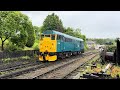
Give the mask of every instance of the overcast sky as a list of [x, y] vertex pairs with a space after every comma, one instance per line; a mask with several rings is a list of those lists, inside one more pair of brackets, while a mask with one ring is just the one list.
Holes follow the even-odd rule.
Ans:
[[59, 16], [59, 17], [62, 21], [64, 26], [67, 27], [77, 28], [81, 28], [81, 33], [86, 35], [87, 38], [115, 38], [120, 37], [120, 11], [21, 11], [25, 14], [28, 15], [31, 20], [33, 24], [34, 25], [38, 26], [42, 26], [43, 22], [47, 15], [53, 13], [53, 12]]

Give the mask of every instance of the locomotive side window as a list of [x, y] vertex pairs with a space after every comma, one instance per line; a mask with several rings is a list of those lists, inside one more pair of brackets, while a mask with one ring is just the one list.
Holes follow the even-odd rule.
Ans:
[[65, 41], [65, 37], [63, 35], [61, 38], [62, 41]]
[[55, 40], [55, 35], [53, 33], [51, 36], [51, 40]]
[[68, 38], [65, 38], [65, 42], [72, 42], [72, 39]]
[[65, 38], [65, 42], [67, 42], [67, 38]]
[[65, 37], [61, 35], [57, 35], [57, 40], [60, 40], [65, 41], [66, 38]]
[[81, 40], [80, 42], [80, 48], [81, 46]]
[[61, 35], [57, 35], [57, 40], [61, 40], [62, 38], [62, 36]]

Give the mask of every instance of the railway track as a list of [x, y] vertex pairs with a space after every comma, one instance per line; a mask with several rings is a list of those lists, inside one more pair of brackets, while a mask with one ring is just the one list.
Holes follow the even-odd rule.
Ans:
[[[50, 70], [48, 70], [48, 71], [37, 76], [32, 78], [33, 79], [62, 79], [68, 75], [70, 73], [76, 69], [77, 69], [80, 64], [81, 63], [85, 63], [83, 62], [79, 59], [76, 60], [74, 60], [64, 64], [56, 67]], [[97, 55], [92, 55], [92, 57], [91, 59], [91, 54], [90, 56], [88, 56], [91, 60], [92, 58], [96, 56]], [[84, 60], [85, 60], [85, 59], [84, 58]]]
[[[24, 69], [23, 67], [22, 70], [20, 67], [20, 70], [13, 71], [9, 73], [4, 75], [2, 75], [1, 74], [0, 79], [7, 79], [18, 76], [22, 74], [29, 73], [27, 72], [33, 71], [39, 68], [41, 68], [46, 66], [48, 65], [42, 63], [40, 64], [32, 64], [28, 65], [29, 66], [31, 67], [27, 67], [27, 66], [26, 64]], [[13, 68], [11, 69], [13, 70]]]
[[14, 69], [18, 67], [25, 66], [23, 65], [35, 63], [35, 62], [29, 60], [27, 61], [21, 60], [23, 61], [18, 61], [5, 64], [0, 65], [0, 72], [2, 72], [12, 70], [12, 67]]
[[[72, 66], [70, 65], [75, 62], [78, 63], [77, 61], [81, 58], [84, 58], [87, 54], [87, 56], [93, 54], [91, 53], [87, 53], [82, 56], [84, 57], [80, 57], [76, 59], [69, 60], [66, 62], [60, 62], [59, 64], [57, 63], [58, 64], [53, 64], [50, 66], [36, 70], [36, 71], [26, 74], [16, 77], [12, 78], [15, 79], [37, 79], [42, 77], [46, 75], [47, 74], [52, 73], [50, 72], [54, 73], [51, 71], [55, 71], [59, 69], [60, 68], [63, 70], [65, 70], [62, 68], [67, 66], [66, 65]], [[50, 76], [49, 74], [48, 76]], [[53, 78], [55, 78], [54, 76]], [[75, 66], [76, 66], [76, 65], [75, 64]], [[63, 71], [63, 72], [64, 72], [65, 71]], [[58, 76], [58, 75], [57, 74], [57, 76]], [[56, 78], [57, 78], [57, 77], [56, 76]]]
[[[22, 74], [24, 76], [24, 74], [32, 72], [31, 73], [37, 70], [38, 69], [39, 70], [39, 69], [42, 69], [47, 67], [49, 68], [50, 66], [53, 67], [54, 64], [58, 64], [59, 65], [60, 63], [65, 63], [65, 62], [68, 62], [68, 61], [72, 63], [72, 61], [69, 60], [69, 58], [66, 59], [66, 60], [61, 61], [60, 60], [56, 62], [53, 63], [42, 63], [37, 65], [34, 65], [34, 64], [32, 65], [32, 64], [28, 64], [28, 66], [32, 66], [28, 68], [24, 68], [24, 65], [19, 67], [23, 67], [24, 69], [19, 70], [14, 72], [12, 72], [8, 74], [2, 75], [0, 76], [0, 79], [9, 79], [9, 78], [13, 78], [14, 79], [14, 78], [18, 78], [19, 79], [20, 77], [22, 77]], [[77, 58], [80, 58], [81, 56], [84, 56], [85, 57], [86, 55], [91, 54], [90, 52], [86, 52], [86, 53], [84, 53], [83, 55], [79, 56]], [[10, 69], [2, 70], [2, 71], [12, 70], [18, 68], [18, 67], [14, 67], [14, 68], [9, 68]], [[38, 78], [35, 76], [35, 77], [30, 77], [32, 79]], [[75, 56], [71, 58], [73, 59], [76, 58]], [[27, 65], [25, 67], [27, 67]], [[26, 78], [26, 77], [23, 77]], [[34, 66], [33, 65], [34, 65]], [[42, 70], [41, 70], [42, 71]], [[28, 78], [29, 78], [29, 77]]]
[[93, 58], [97, 58], [95, 59], [96, 61], [100, 59], [98, 55], [97, 55], [93, 57], [89, 60], [84, 63], [81, 63], [80, 66], [75, 69], [67, 75], [64, 77], [62, 78], [65, 79], [80, 79], [81, 73], [79, 72], [85, 72], [82, 70], [83, 71], [79, 70], [82, 68], [86, 69], [86, 67], [90, 65], [89, 62], [91, 60], [93, 60]]
[[19, 69], [31, 66], [38, 64], [34, 62], [35, 63], [30, 63], [32, 62], [28, 63], [17, 65], [3, 69], [0, 70], [0, 72], [9, 72], [13, 70]]

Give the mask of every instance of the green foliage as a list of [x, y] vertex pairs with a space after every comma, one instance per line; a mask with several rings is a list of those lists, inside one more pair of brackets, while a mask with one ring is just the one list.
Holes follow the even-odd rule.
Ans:
[[26, 28], [25, 29], [24, 24], [26, 24], [28, 20], [27, 19], [28, 17], [20, 12], [17, 12], [13, 17], [16, 21], [17, 26], [15, 28], [15, 32], [14, 36], [11, 37], [11, 42], [19, 47], [24, 48], [27, 42], [28, 38], [28, 34]]
[[21, 48], [24, 48], [25, 46], [25, 45], [29, 47], [31, 47], [34, 43], [35, 39], [35, 35], [34, 30], [32, 24], [33, 23], [29, 20], [28, 16], [27, 16], [23, 14], [19, 11], [0, 11], [0, 37], [2, 44], [2, 50], [4, 50], [4, 43], [8, 38], [12, 43], [13, 44]]
[[35, 39], [35, 31], [34, 30], [31, 22], [29, 22], [26, 26], [27, 30], [26, 28], [28, 34], [28, 38], [26, 46], [28, 47], [32, 47], [34, 45]]
[[6, 45], [5, 51], [11, 52], [14, 51], [21, 51], [23, 49], [19, 47], [16, 45], [12, 45], [14, 44], [10, 43]]
[[35, 42], [33, 46], [34, 51], [35, 50], [39, 50], [39, 40], [35, 40]]
[[79, 28], [75, 29], [74, 29], [70, 27], [66, 28], [64, 28], [64, 33], [75, 37], [80, 38], [84, 40], [84, 49], [87, 50], [88, 48], [86, 42], [86, 36], [81, 34], [81, 30]]
[[[33, 28], [32, 22], [29, 20], [28, 16], [27, 16], [23, 14], [20, 16], [24, 18], [21, 19], [24, 21], [20, 21], [23, 23], [21, 23], [23, 28], [24, 28], [24, 32], [25, 30], [24, 34], [26, 34], [27, 38], [26, 46], [28, 47], [32, 47], [35, 41], [35, 32]], [[24, 37], [25, 37], [25, 36], [24, 35]]]
[[41, 38], [40, 37], [41, 29], [41, 27], [35, 26], [33, 27], [35, 32], [36, 38], [37, 39]]
[[33, 26], [31, 21], [29, 20], [28, 16], [27, 16], [23, 14], [19, 11], [0, 11], [0, 36], [1, 42], [0, 42], [2, 45], [2, 50], [4, 49], [3, 46], [4, 46], [4, 42], [7, 40], [9, 40], [10, 44], [6, 46], [6, 49], [5, 50], [11, 51], [20, 50], [26, 47], [26, 46], [30, 48], [31, 47], [35, 49], [36, 50], [40, 49], [39, 48], [39, 37], [40, 33], [44, 31], [45, 30], [54, 30], [65, 33], [72, 36], [76, 37], [81, 38], [84, 40], [85, 48], [87, 48], [86, 43], [86, 39], [85, 35], [83, 35], [82, 36], [81, 31], [78, 27], [78, 29], [74, 29], [69, 27], [64, 29], [63, 26], [62, 22], [59, 18], [58, 16], [53, 13], [52, 14], [47, 16], [43, 23], [43, 26], [41, 27]]
[[3, 46], [5, 41], [10, 38], [10, 40], [11, 42], [19, 47], [25, 48], [24, 47], [25, 45], [31, 47], [34, 43], [35, 37], [33, 27], [31, 22], [27, 16], [23, 14], [19, 11], [0, 11], [0, 36], [2, 43], [2, 50], [4, 49]]
[[27, 47], [25, 46], [23, 50], [33, 50], [33, 47]]
[[11, 42], [13, 42], [13, 44], [17, 45], [19, 47], [24, 48], [27, 42], [27, 38], [25, 37], [28, 37], [27, 33], [24, 32], [23, 34], [21, 31], [21, 34], [11, 37]]
[[89, 38], [91, 39], [87, 39], [90, 40], [94, 41], [98, 44], [103, 45], [115, 45], [115, 40], [113, 39], [108, 39], [110, 38], [104, 39], [94, 39], [96, 38], [93, 39]]
[[1, 47], [2, 42], [0, 39], [0, 45]]
[[64, 28], [64, 33], [72, 36], [76, 36], [74, 34], [74, 29], [70, 27], [66, 28]]
[[[30, 57], [28, 56], [21, 56], [23, 57], [11, 58], [6, 58], [2, 59], [3, 63], [9, 63], [17, 61], [22, 61], [22, 60], [26, 61], [24, 60], [28, 61], [28, 60], [32, 61]], [[26, 63], [25, 61], [24, 63]]]
[[86, 38], [81, 35], [81, 31], [78, 27], [78, 29], [74, 29], [70, 27], [66, 28], [64, 28], [64, 33], [78, 38], [83, 38], [81, 39]]
[[101, 45], [105, 44], [105, 40], [103, 39], [97, 39], [96, 42], [97, 43]]
[[15, 18], [12, 17], [16, 15], [14, 14], [18, 13], [14, 11], [0, 11], [0, 36], [2, 43], [2, 50], [4, 50], [4, 46], [3, 48], [4, 44], [4, 42], [8, 39], [15, 34], [16, 27], [20, 26], [16, 24], [16, 22]]
[[61, 32], [63, 32], [63, 28], [64, 30], [62, 22], [59, 18], [58, 16], [53, 13], [52, 14], [47, 16], [43, 23], [42, 29], [41, 27], [42, 32], [45, 30], [55, 30]]
[[36, 45], [32, 48], [35, 50], [39, 50], [39, 46], [37, 45]]
[[116, 48], [116, 46], [114, 45], [108, 45], [106, 46], [107, 52], [114, 52]]

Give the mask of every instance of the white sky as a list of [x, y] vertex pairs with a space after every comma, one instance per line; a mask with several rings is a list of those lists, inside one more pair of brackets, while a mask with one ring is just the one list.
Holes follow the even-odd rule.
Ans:
[[47, 15], [53, 13], [53, 12], [59, 16], [59, 17], [62, 21], [64, 26], [67, 27], [71, 27], [76, 29], [77, 28], [81, 28], [81, 33], [86, 35], [87, 38], [115, 38], [120, 37], [120, 11], [20, 11], [23, 13], [29, 16], [29, 17], [32, 21], [33, 25], [40, 26], [42, 26], [43, 22]]

